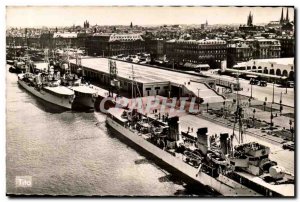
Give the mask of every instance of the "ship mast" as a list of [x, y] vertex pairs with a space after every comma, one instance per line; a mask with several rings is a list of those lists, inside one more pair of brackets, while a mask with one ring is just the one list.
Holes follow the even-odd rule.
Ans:
[[[131, 81], [132, 85], [132, 90], [131, 97], [134, 98], [137, 96], [135, 95], [138, 93], [138, 96], [141, 96], [141, 93], [140, 93], [138, 85], [136, 81], [134, 80], [139, 77], [135, 76], [135, 73], [133, 65], [132, 64], [131, 72], [131, 76], [128, 77], [130, 77], [132, 82]], [[137, 90], [137, 93], [136, 92], [136, 88], [135, 90], [134, 85], [135, 83]]]
[[239, 144], [242, 144], [244, 138], [243, 138], [242, 121], [241, 117], [242, 115], [242, 108], [240, 106], [239, 98], [239, 94], [238, 92], [240, 87], [239, 78], [239, 73], [238, 71], [237, 78], [237, 84], [236, 89], [237, 87], [236, 94], [236, 104], [235, 119], [233, 129], [233, 134], [236, 138], [235, 131], [235, 126], [237, 121], [238, 123], [238, 137], [237, 139]]
[[114, 89], [118, 90], [117, 91], [117, 95], [119, 92], [118, 92], [119, 90], [119, 85], [117, 79], [116, 81], [117, 77], [117, 73], [118, 74], [117, 70], [116, 61], [110, 60], [108, 60], [109, 70], [109, 76], [110, 80], [109, 89], [109, 96], [113, 97]]
[[135, 73], [133, 68], [133, 64], [132, 67], [132, 80], [131, 84], [132, 82], [132, 87], [131, 98], [134, 98], [134, 85]]

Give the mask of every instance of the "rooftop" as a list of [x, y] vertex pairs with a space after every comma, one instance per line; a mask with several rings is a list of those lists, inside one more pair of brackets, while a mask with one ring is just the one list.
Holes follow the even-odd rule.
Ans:
[[53, 38], [77, 38], [77, 33], [72, 33], [67, 32], [63, 33], [54, 33]]
[[[135, 81], [142, 83], [164, 82], [168, 82], [170, 80], [166, 79], [166, 75], [157, 74], [153, 74], [153, 68], [147, 68], [144, 66], [137, 64], [133, 64], [125, 62], [120, 61], [116, 61], [117, 70], [118, 72], [118, 76], [126, 79], [131, 80], [132, 70], [132, 66], [133, 66], [135, 74]], [[108, 61], [110, 61], [106, 58], [85, 58], [81, 60], [81, 65], [87, 68], [99, 71], [104, 73], [109, 74]], [[76, 60], [74, 59], [69, 61], [72, 62], [70, 63], [76, 64]]]
[[294, 58], [275, 58], [271, 59], [256, 59], [253, 61], [258, 62], [264, 62], [280, 64], [285, 65], [293, 65], [294, 63]]

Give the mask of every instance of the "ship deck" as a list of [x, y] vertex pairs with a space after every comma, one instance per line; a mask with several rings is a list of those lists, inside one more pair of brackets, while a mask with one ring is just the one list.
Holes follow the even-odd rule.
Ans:
[[248, 173], [244, 172], [236, 172], [236, 173], [245, 178], [255, 183], [267, 188], [285, 196], [295, 196], [294, 190], [295, 192], [295, 188], [294, 184], [284, 184], [274, 185], [266, 182], [258, 176], [254, 176]]
[[[208, 127], [210, 134], [219, 133], [222, 131], [225, 132], [232, 133], [232, 129], [225, 128], [221, 126], [216, 126], [214, 123], [214, 126], [210, 126], [212, 123], [195, 116], [190, 115], [180, 116], [180, 125], [181, 131], [186, 132], [188, 127], [194, 127], [194, 131], [190, 135], [197, 137], [196, 133], [196, 129], [200, 127]], [[281, 184], [277, 185], [271, 184], [265, 181], [258, 176], [254, 176], [245, 172], [235, 172], [239, 175], [257, 184], [267, 188], [282, 195], [287, 196], [294, 196], [294, 184]], [[271, 150], [276, 151], [270, 154], [270, 158], [278, 162], [278, 165], [285, 167], [285, 161], [282, 161], [282, 158], [280, 158], [283, 152], [288, 152], [288, 151], [280, 149], [279, 155], [275, 152], [279, 149], [277, 145], [272, 145]], [[121, 116], [124, 110], [116, 108], [109, 109], [111, 114], [120, 120], [125, 120]], [[248, 136], [244, 141], [249, 142], [257, 141], [257, 138]], [[291, 166], [287, 166], [287, 172], [293, 174], [295, 169]], [[262, 141], [264, 140], [259, 140], [264, 145], [269, 146], [272, 144]], [[292, 156], [290, 151], [286, 157]], [[237, 140], [235, 139], [234, 144], [237, 144]]]
[[74, 95], [74, 92], [70, 89], [66, 87], [62, 86], [50, 87], [47, 86], [45, 87], [44, 88], [57, 94], [64, 95]]
[[88, 86], [72, 86], [71, 89], [80, 93], [88, 94], [92, 94], [96, 93], [96, 90]]

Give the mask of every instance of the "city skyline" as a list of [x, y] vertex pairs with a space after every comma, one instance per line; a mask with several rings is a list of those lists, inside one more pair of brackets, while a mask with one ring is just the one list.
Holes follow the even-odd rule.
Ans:
[[[209, 25], [216, 24], [246, 24], [247, 17], [250, 12], [254, 15], [253, 23], [256, 24], [267, 23], [271, 21], [279, 21], [281, 16], [282, 8], [284, 8], [284, 14], [286, 14], [287, 8], [289, 8], [289, 18], [292, 22], [294, 19], [294, 11], [293, 7], [191, 7], [184, 6], [178, 7], [157, 7], [153, 6], [149, 7], [130, 7], [130, 6], [114, 7], [64, 6], [8, 6], [6, 10], [6, 23], [7, 27], [41, 27], [45, 26], [49, 27], [79, 25], [81, 26], [85, 20], [89, 21], [91, 25], [128, 25], [132, 22], [135, 25], [151, 25], [174, 24], [201, 24], [206, 22], [207, 19]], [[64, 16], [64, 21], [61, 20], [61, 16]], [[145, 15], [145, 9], [147, 9], [147, 15]], [[111, 16], [108, 18], [103, 16]]]

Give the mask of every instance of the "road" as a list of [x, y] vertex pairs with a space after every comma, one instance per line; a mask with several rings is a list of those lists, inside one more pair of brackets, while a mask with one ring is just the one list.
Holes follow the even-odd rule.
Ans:
[[[276, 84], [274, 86], [274, 101], [275, 103], [279, 103], [281, 94], [282, 92], [282, 103], [285, 105], [289, 106], [294, 107], [294, 88], [283, 88]], [[252, 97], [253, 97], [264, 102], [266, 97], [267, 98], [267, 102], [272, 102], [273, 92], [273, 84], [268, 82], [268, 86], [264, 87], [259, 86], [255, 85], [252, 85]], [[249, 80], [242, 79], [240, 78], [239, 80], [241, 85], [243, 89], [242, 91], [239, 91], [240, 94], [248, 96], [251, 96], [251, 85], [249, 84]], [[214, 78], [226, 80], [231, 81], [235, 81], [236, 79], [230, 76], [214, 74], [212, 71], [202, 72], [206, 75]], [[286, 92], [287, 89], [287, 94]]]

